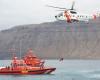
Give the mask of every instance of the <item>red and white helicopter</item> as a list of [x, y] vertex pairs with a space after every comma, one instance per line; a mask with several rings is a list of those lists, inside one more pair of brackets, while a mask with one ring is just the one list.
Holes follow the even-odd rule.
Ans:
[[58, 7], [46, 5], [49, 7], [57, 8], [61, 10], [59, 11], [64, 11], [55, 16], [56, 19], [59, 20], [65, 20], [69, 23], [82, 21], [87, 22], [92, 19], [97, 19], [95, 18], [100, 17], [100, 13], [98, 14], [94, 14], [90, 15], [86, 14], [82, 14], [78, 12], [74, 9], [75, 2], [73, 2], [71, 8], [72, 9], [69, 9]]

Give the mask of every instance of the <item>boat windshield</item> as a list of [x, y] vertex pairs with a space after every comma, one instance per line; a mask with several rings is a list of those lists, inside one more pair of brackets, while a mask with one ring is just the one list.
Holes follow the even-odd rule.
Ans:
[[17, 64], [17, 66], [27, 66], [24, 64]]

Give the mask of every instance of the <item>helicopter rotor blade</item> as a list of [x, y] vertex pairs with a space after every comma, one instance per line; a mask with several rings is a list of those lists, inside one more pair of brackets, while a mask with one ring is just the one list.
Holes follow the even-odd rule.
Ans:
[[55, 10], [58, 11], [66, 11], [64, 10]]
[[57, 7], [53, 6], [47, 5], [45, 6], [55, 8], [66, 10], [66, 8]]
[[58, 11], [67, 11], [71, 9], [64, 9], [66, 10], [61, 9], [59, 10], [55, 10]]

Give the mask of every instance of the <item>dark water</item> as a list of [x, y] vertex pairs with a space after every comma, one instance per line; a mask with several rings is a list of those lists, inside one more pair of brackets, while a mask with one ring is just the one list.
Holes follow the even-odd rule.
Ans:
[[[60, 62], [57, 60], [47, 60], [46, 62], [46, 66], [50, 66], [58, 68], [56, 70], [56, 71], [49, 75], [0, 75], [0, 80], [100, 80], [100, 60], [65, 60], [61, 62]], [[6, 60], [0, 60], [0, 66], [4, 66], [8, 65], [10, 61]]]

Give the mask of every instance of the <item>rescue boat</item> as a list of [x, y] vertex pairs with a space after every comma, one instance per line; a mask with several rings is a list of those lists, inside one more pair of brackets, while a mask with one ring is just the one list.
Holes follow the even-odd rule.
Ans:
[[[31, 55], [28, 55], [23, 58], [25, 59], [18, 59], [17, 57], [13, 57], [12, 61], [10, 65], [11, 66], [1, 67], [0, 68], [0, 74], [5, 74], [3, 75], [8, 74], [20, 74], [18, 75], [25, 74], [29, 74], [33, 75], [38, 74], [49, 74], [54, 71], [56, 70], [56, 68], [46, 67], [44, 65], [44, 61], [42, 61], [35, 56]], [[28, 52], [33, 52], [31, 50]]]

